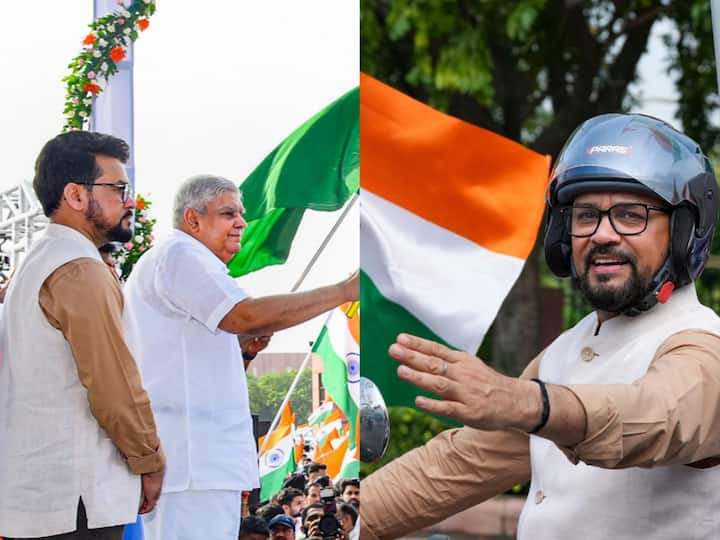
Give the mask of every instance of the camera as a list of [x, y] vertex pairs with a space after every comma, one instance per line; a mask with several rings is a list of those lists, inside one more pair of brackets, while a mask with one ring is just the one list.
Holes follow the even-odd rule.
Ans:
[[327, 487], [323, 487], [320, 492], [320, 499], [323, 506], [323, 515], [318, 524], [322, 538], [338, 538], [341, 529], [341, 525], [336, 516], [337, 509], [335, 501], [336, 495], [334, 489]]
[[329, 476], [325, 475], [317, 478], [316, 478], [314, 483], [319, 485], [323, 488], [330, 488], [330, 480]]

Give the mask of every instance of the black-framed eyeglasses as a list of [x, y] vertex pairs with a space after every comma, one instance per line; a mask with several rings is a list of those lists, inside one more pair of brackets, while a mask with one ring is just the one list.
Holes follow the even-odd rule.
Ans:
[[81, 185], [90, 186], [101, 186], [112, 187], [119, 191], [120, 191], [121, 199], [123, 203], [126, 203], [128, 199], [132, 196], [132, 188], [130, 183], [126, 183], [122, 182], [114, 183], [96, 182], [98, 183], [86, 182], [74, 182]]
[[672, 212], [671, 209], [640, 203], [618, 203], [605, 210], [601, 210], [591, 205], [578, 204], [565, 207], [561, 210], [564, 216], [566, 228], [571, 236], [580, 238], [593, 236], [598, 229], [603, 216], [607, 215], [614, 230], [619, 234], [625, 236], [637, 235], [643, 233], [647, 227], [650, 211], [656, 211], [668, 214]]

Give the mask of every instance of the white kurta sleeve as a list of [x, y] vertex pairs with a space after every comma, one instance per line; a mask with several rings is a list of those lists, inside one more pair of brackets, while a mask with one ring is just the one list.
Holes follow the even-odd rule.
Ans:
[[208, 264], [206, 254], [197, 252], [200, 247], [177, 244], [168, 250], [155, 275], [155, 287], [160, 297], [171, 307], [189, 315], [200, 322], [212, 332], [216, 332], [220, 322], [237, 303], [248, 297], [247, 293], [230, 277], [224, 264], [219, 259], [217, 265]]

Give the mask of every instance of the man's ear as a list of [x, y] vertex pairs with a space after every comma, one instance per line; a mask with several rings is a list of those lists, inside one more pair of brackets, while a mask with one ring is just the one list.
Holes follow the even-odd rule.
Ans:
[[186, 226], [193, 232], [198, 232], [200, 228], [199, 216], [197, 211], [192, 208], [186, 208], [183, 215]]
[[63, 190], [63, 198], [71, 208], [76, 211], [84, 211], [88, 205], [89, 197], [88, 191], [80, 185], [73, 182], [66, 184]]

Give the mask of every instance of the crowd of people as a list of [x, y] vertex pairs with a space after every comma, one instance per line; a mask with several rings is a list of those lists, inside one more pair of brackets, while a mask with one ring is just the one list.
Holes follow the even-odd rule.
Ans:
[[360, 481], [356, 478], [342, 478], [335, 485], [327, 474], [327, 468], [325, 464], [310, 461], [303, 468], [302, 472], [290, 475], [283, 484], [283, 488], [260, 506], [251, 507], [247, 516], [243, 517], [240, 525], [239, 540], [263, 540], [269, 538], [273, 540], [328, 539], [359, 540]]

